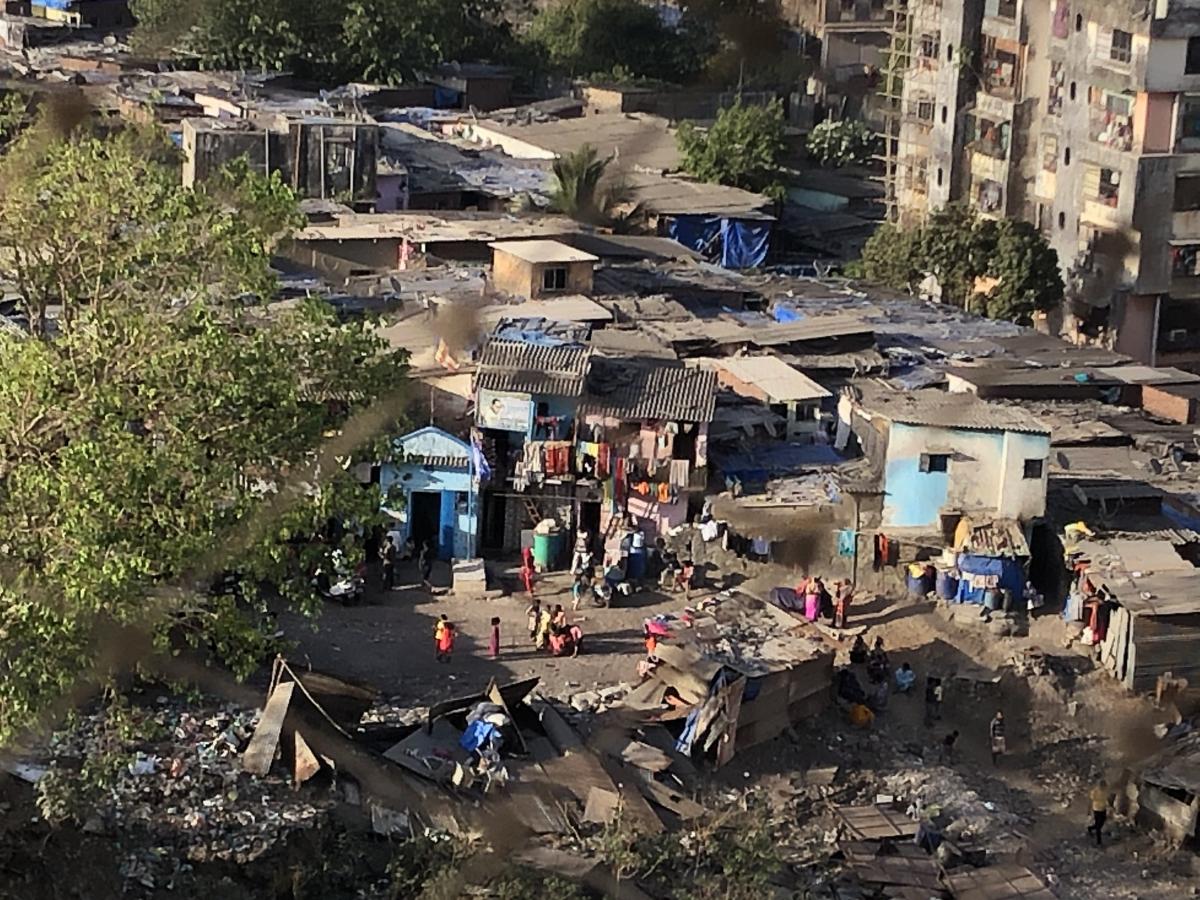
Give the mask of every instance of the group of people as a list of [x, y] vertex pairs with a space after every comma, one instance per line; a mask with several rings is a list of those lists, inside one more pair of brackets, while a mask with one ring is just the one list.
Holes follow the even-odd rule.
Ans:
[[[450, 621], [446, 614], [441, 614], [434, 625], [435, 658], [438, 662], [449, 663], [451, 662], [458, 631], [454, 623]], [[492, 659], [496, 659], [500, 656], [501, 642], [501, 619], [493, 616], [490, 621], [489, 654]]]
[[811, 576], [802, 580], [794, 590], [798, 598], [803, 598], [804, 614], [807, 620], [813, 622], [823, 618], [831, 621], [833, 626], [840, 629], [847, 627], [848, 615], [853, 593], [853, 585], [847, 580], [835, 580], [832, 592], [828, 589], [820, 576]]
[[578, 625], [569, 622], [567, 614], [562, 605], [555, 605], [552, 610], [541, 605], [540, 601], [534, 598], [526, 610], [530, 638], [537, 650], [548, 650], [555, 656], [577, 656], [582, 648], [583, 632]]
[[379, 550], [379, 557], [382, 564], [382, 588], [388, 591], [396, 589], [395, 573], [398, 562], [416, 557], [422, 585], [428, 590], [431, 586], [432, 564], [437, 551], [432, 541], [423, 541], [418, 548], [411, 536], [400, 547], [393, 534], [387, 534]]

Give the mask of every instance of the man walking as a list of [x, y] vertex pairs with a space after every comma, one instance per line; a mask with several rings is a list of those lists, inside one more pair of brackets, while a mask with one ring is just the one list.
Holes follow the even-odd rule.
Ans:
[[989, 726], [989, 730], [993, 765], [997, 767], [999, 757], [1006, 752], [1005, 722], [1002, 711], [997, 711]]
[[1102, 846], [1102, 831], [1106, 821], [1109, 802], [1109, 792], [1107, 783], [1102, 777], [1090, 792], [1089, 797], [1093, 821], [1087, 828], [1089, 834], [1094, 833], [1097, 847]]

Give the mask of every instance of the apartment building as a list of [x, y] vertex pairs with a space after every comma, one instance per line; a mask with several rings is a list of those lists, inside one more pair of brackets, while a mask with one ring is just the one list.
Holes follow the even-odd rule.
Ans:
[[1089, 335], [1114, 334], [1116, 348], [1149, 363], [1200, 370], [1200, 0], [908, 0], [894, 192], [899, 220], [913, 223], [951, 200], [967, 200], [986, 216], [1020, 218], [1036, 223], [1058, 253], [1071, 298], [1064, 328]]

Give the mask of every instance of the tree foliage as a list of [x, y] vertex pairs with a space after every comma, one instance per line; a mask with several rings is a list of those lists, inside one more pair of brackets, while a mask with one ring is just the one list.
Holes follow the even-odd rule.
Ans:
[[552, 68], [573, 76], [591, 76], [598, 79], [620, 75], [623, 79], [652, 78], [687, 80], [699, 70], [694, 56], [686, 52], [679, 34], [666, 26], [655, 9], [635, 0], [560, 0], [546, 8], [535, 18], [530, 29], [530, 37], [536, 50], [542, 52]]
[[[344, 467], [371, 433], [353, 433], [352, 410], [381, 398], [402, 379], [401, 360], [386, 354], [368, 325], [339, 326], [328, 308], [316, 303], [270, 313], [242, 298], [272, 296], [269, 245], [296, 221], [296, 203], [284, 186], [235, 168], [209, 187], [182, 189], [165, 149], [142, 134], [81, 134], [48, 142], [36, 126], [18, 139], [0, 165], [0, 276], [19, 286], [32, 336], [0, 335], [0, 533], [0, 741], [68, 698], [77, 681], [100, 680], [184, 639], [246, 675], [272, 647], [262, 583], [307, 612], [316, 610], [312, 574], [332, 567], [335, 550], [355, 558], [353, 535], [328, 527], [331, 520], [373, 521], [379, 498], [360, 488]], [[240, 593], [217, 595], [207, 590], [214, 574], [227, 569], [244, 574]], [[323, 443], [336, 433], [341, 444], [336, 457]]]
[[943, 300], [992, 318], [1028, 322], [1035, 312], [1053, 309], [1063, 301], [1064, 287], [1056, 254], [1036, 228], [1022, 221], [982, 219], [973, 208], [963, 204], [950, 204], [933, 214], [923, 227], [903, 230], [891, 225], [881, 226], [864, 247], [860, 267], [863, 278], [910, 292], [926, 273], [937, 277]]
[[783, 15], [779, 0], [681, 0], [682, 17], [679, 30], [688, 51], [703, 67], [704, 78], [712, 84], [737, 86], [746, 89], [796, 83], [811, 69], [811, 63], [789, 46], [791, 30]]
[[416, 73], [444, 61], [496, 58], [508, 51], [512, 34], [502, 15], [502, 0], [242, 0], [133, 0], [132, 7], [138, 19], [137, 43], [144, 49], [182, 48], [194, 52], [210, 67], [292, 70], [306, 77], [337, 80], [366, 80], [392, 84], [415, 77]]
[[553, 163], [554, 181], [551, 203], [555, 210], [587, 224], [612, 228], [618, 231], [626, 229], [641, 212], [640, 206], [631, 202], [631, 193], [621, 175], [612, 170], [613, 157], [600, 158], [594, 147], [586, 144], [578, 150], [560, 157]]
[[861, 121], [849, 119], [823, 121], [813, 128], [807, 140], [807, 148], [810, 155], [819, 165], [833, 167], [866, 164], [870, 159], [876, 144], [875, 134]]
[[686, 172], [704, 181], [728, 185], [762, 193], [777, 199], [783, 196], [784, 189], [781, 162], [785, 149], [785, 125], [782, 107], [777, 100], [765, 106], [745, 105], [739, 102], [721, 111], [710, 129], [702, 131], [689, 122], [683, 122], [678, 131], [678, 144], [683, 157], [683, 167]]

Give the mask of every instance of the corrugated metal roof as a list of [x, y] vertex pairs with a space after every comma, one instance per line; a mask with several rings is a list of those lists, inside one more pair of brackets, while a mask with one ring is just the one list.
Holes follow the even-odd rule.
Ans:
[[950, 393], [933, 390], [898, 392], [871, 384], [855, 383], [862, 394], [860, 405], [863, 411], [870, 415], [878, 415], [895, 423], [919, 426], [970, 430], [1009, 431], [1037, 434], [1050, 434], [1050, 429], [1021, 408], [989, 403], [969, 393]]
[[551, 394], [562, 396], [580, 396], [583, 392], [589, 353], [586, 347], [575, 345], [545, 345], [519, 341], [491, 340], [484, 349], [479, 365], [476, 381], [476, 388], [502, 392]]
[[652, 363], [642, 360], [597, 358], [587, 380], [587, 393], [583, 405], [584, 412], [625, 420], [667, 420], [702, 423], [711, 421], [714, 414], [717, 382], [715, 372], [666, 361]]

